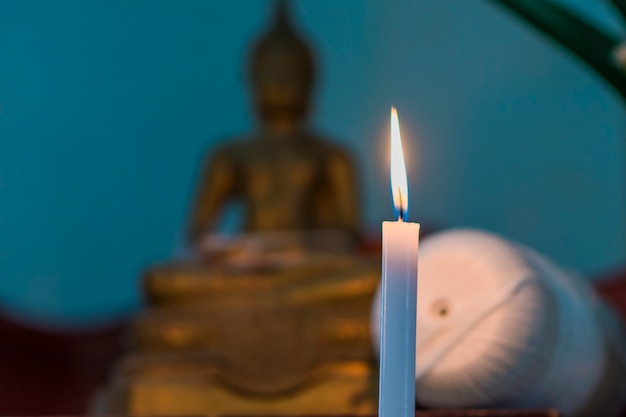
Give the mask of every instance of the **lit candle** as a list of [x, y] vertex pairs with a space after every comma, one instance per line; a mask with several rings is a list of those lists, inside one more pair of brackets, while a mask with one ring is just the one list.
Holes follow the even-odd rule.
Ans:
[[415, 412], [415, 358], [416, 324], [417, 273], [419, 232], [420, 224], [406, 222], [408, 203], [408, 188], [397, 111], [392, 107], [391, 112], [391, 163], [390, 168], [393, 202], [398, 215], [398, 221], [385, 221], [382, 225], [382, 239], [383, 240], [380, 339], [379, 417], [413, 417]]

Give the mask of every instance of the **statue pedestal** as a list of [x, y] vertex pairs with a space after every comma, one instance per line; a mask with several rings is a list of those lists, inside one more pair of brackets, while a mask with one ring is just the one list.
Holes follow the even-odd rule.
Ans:
[[101, 394], [96, 406], [98, 414], [166, 415], [197, 414], [271, 414], [275, 415], [376, 414], [377, 369], [370, 332], [371, 302], [380, 277], [380, 260], [356, 255], [339, 255], [282, 269], [236, 270], [212, 267], [200, 264], [170, 264], [152, 269], [146, 274], [145, 289], [151, 308], [135, 319], [130, 332], [131, 351], [117, 366], [112, 384]]
[[[167, 375], [167, 371], [162, 375], [122, 378], [107, 392], [103, 402], [115, 407], [99, 411], [114, 414], [124, 411], [131, 415], [194, 415], [218, 413], [224, 415], [303, 415], [309, 413], [313, 415], [323, 415], [337, 413], [344, 415], [349, 412], [358, 415], [372, 415], [375, 411], [374, 396], [371, 390], [371, 368], [360, 362], [331, 364], [325, 369], [319, 369], [315, 379], [304, 387], [300, 387], [292, 392], [261, 396], [239, 391], [214, 378], [210, 371], [203, 374], [199, 369], [196, 375]], [[189, 366], [198, 366], [195, 362]]]

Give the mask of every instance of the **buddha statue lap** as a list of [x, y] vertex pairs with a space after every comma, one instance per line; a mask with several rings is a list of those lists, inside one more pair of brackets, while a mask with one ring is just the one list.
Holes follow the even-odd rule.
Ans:
[[[307, 44], [297, 35], [288, 18], [285, 2], [277, 1], [273, 26], [254, 47], [251, 63], [251, 77], [260, 129], [250, 137], [229, 142], [210, 155], [201, 178], [187, 236], [191, 250], [187, 257], [150, 268], [145, 274], [144, 289], [149, 308], [132, 322], [130, 333], [130, 350], [114, 370], [114, 378], [93, 404], [97, 414], [123, 413], [133, 415], [242, 414], [273, 415], [376, 414], [376, 370], [369, 321], [371, 303], [379, 278], [379, 259], [358, 251], [359, 225], [358, 196], [352, 160], [346, 151], [306, 129], [306, 121], [314, 78], [313, 56]], [[245, 212], [244, 233], [228, 239], [211, 234], [223, 207], [234, 198], [242, 200]]]

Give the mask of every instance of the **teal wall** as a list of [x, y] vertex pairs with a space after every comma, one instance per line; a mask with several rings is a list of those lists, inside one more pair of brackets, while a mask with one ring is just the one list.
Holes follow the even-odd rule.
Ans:
[[[202, 153], [223, 139], [253, 127], [243, 69], [246, 48], [268, 19], [268, 4], [262, 1], [70, 0], [0, 0], [0, 308], [20, 317], [64, 324], [103, 322], [135, 311], [140, 304], [138, 275], [147, 264], [169, 257], [176, 249]], [[404, 131], [411, 190], [411, 219], [438, 225], [483, 227], [529, 244], [567, 266], [596, 274], [626, 261], [626, 134], [623, 104], [586, 68], [486, 0], [440, 1], [299, 0], [294, 12], [306, 35], [316, 42], [323, 72], [316, 107], [315, 125], [355, 151], [364, 177], [366, 228], [375, 237], [382, 219], [391, 217], [385, 156], [389, 105], [397, 105]], [[564, 0], [612, 32], [618, 27], [601, 1]]]

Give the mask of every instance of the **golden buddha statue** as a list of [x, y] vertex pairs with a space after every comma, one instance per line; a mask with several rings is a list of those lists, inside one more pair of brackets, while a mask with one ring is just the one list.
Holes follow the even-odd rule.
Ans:
[[248, 138], [220, 147], [208, 160], [192, 216], [188, 238], [193, 242], [197, 241], [214, 222], [220, 210], [228, 199], [242, 197], [246, 212], [244, 229], [248, 232], [265, 232], [307, 230], [326, 228], [338, 229], [356, 236], [358, 229], [358, 214], [356, 184], [353, 165], [350, 156], [341, 148], [309, 132], [306, 123], [315, 75], [314, 61], [311, 50], [295, 31], [289, 22], [285, 2], [278, 2], [274, 24], [266, 35], [254, 46], [250, 71], [256, 111], [261, 130]]
[[[380, 276], [379, 258], [363, 255], [355, 248], [359, 229], [356, 184], [352, 161], [343, 149], [309, 132], [306, 123], [314, 77], [312, 52], [291, 26], [284, 1], [275, 2], [275, 20], [269, 32], [255, 45], [251, 63], [251, 75], [260, 130], [250, 138], [233, 141], [214, 152], [208, 159], [190, 221], [188, 238], [194, 250], [192, 257], [155, 266], [146, 272], [144, 287], [149, 309], [134, 320], [130, 330], [130, 352], [118, 363], [112, 383], [98, 396], [93, 409], [102, 414], [156, 415], [283, 415], [376, 414], [376, 370], [369, 325], [370, 304]], [[228, 239], [210, 233], [227, 201], [242, 198], [245, 210], [244, 234]]]

